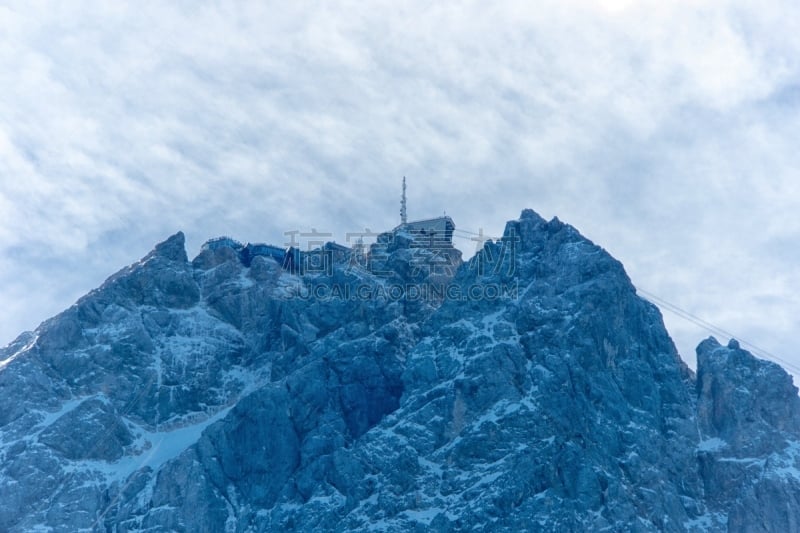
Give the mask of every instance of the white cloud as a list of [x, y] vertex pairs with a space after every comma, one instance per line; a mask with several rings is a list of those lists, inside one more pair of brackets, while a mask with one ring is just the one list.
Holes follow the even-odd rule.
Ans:
[[[607, 0], [596, 2], [423, 3], [263, 3], [18, 3], [0, 10], [0, 277], [1, 316], [0, 342], [30, 328], [177, 229], [186, 230], [191, 255], [207, 237], [228, 233], [246, 240], [281, 240], [290, 228], [331, 229], [342, 242], [346, 231], [389, 228], [397, 221], [397, 185], [402, 174], [410, 177], [410, 214], [424, 216], [447, 210], [460, 227], [496, 233], [525, 206], [570, 222], [624, 261], [634, 282], [769, 349], [792, 358], [800, 304], [790, 296], [797, 285], [799, 168], [794, 138], [800, 122], [800, 33], [793, 28], [800, 6], [776, 0], [754, 6], [731, 2], [648, 2]], [[703, 333], [668, 318], [670, 327], [686, 359]]]

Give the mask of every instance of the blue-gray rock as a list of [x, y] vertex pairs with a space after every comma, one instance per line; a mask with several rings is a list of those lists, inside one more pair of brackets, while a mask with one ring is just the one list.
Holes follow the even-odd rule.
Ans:
[[758, 359], [742, 349], [737, 341], [731, 340], [725, 348], [712, 337], [701, 342], [697, 349], [698, 365], [697, 381], [698, 401], [698, 425], [703, 439], [698, 446], [698, 458], [709, 505], [722, 516], [727, 516], [727, 524], [730, 531], [800, 531], [800, 403], [800, 398], [790, 376], [778, 364]]
[[372, 263], [339, 251], [330, 271], [287, 269], [271, 256], [242, 257], [240, 249], [219, 244], [188, 262], [182, 232], [171, 237], [138, 263], [120, 271], [69, 309], [0, 350], [0, 530], [5, 531], [423, 531], [796, 531], [800, 522], [800, 402], [790, 377], [777, 365], [754, 358], [733, 341], [725, 348], [711, 338], [699, 344], [697, 376], [680, 360], [656, 307], [639, 297], [621, 264], [570, 226], [527, 210], [507, 224], [502, 240], [485, 242], [482, 252], [465, 264], [454, 248], [425, 249], [401, 232], [372, 248]]

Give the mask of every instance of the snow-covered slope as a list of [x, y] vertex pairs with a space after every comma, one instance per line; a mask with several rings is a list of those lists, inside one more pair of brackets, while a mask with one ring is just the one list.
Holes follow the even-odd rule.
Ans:
[[271, 257], [254, 257], [247, 267], [233, 248], [222, 246], [187, 261], [182, 233], [171, 237], [138, 263], [121, 271], [66, 311], [0, 351], [0, 530], [5, 531], [546, 531], [794, 531], [800, 522], [800, 401], [788, 375], [777, 365], [756, 359], [732, 342], [725, 348], [710, 338], [699, 345], [697, 377], [681, 362], [655, 307], [638, 297], [621, 264], [569, 226], [527, 211], [507, 225], [503, 241], [487, 243], [479, 260], [462, 264], [456, 251], [420, 249], [399, 233], [368, 270], [344, 257], [328, 272], [290, 273]]

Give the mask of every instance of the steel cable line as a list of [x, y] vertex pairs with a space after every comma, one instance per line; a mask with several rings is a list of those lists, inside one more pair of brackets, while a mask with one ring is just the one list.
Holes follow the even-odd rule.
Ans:
[[730, 332], [691, 313], [649, 291], [637, 287], [637, 292], [650, 302], [659, 307], [667, 310], [678, 316], [715, 335], [735, 339], [742, 345], [749, 347], [750, 351], [763, 358], [780, 364], [789, 369], [794, 373], [800, 375], [800, 366], [790, 362]]

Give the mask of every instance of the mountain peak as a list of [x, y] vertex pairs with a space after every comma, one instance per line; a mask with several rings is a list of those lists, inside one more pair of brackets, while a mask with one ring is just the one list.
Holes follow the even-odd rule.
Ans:
[[187, 263], [188, 259], [185, 248], [185, 234], [181, 231], [176, 232], [165, 240], [157, 244], [152, 252], [146, 257], [160, 257], [167, 260]]
[[[178, 232], [70, 308], [0, 352], [0, 530], [175, 530], [179, 531], [366, 530], [380, 523], [385, 531], [545, 530], [550, 531], [608, 530], [717, 531], [762, 528], [788, 531], [799, 521], [800, 449], [800, 401], [788, 375], [777, 365], [756, 359], [732, 340], [725, 348], [711, 337], [699, 345], [697, 377], [682, 363], [655, 307], [638, 296], [620, 263], [569, 225], [526, 209], [474, 260], [463, 264], [448, 239], [437, 247], [436, 231], [421, 234], [413, 223], [388, 232], [369, 250], [326, 245], [309, 252], [213, 238], [193, 262], [187, 260], [183, 233]], [[418, 297], [425, 288], [440, 291], [431, 303]], [[452, 221], [435, 219], [446, 231]]]

